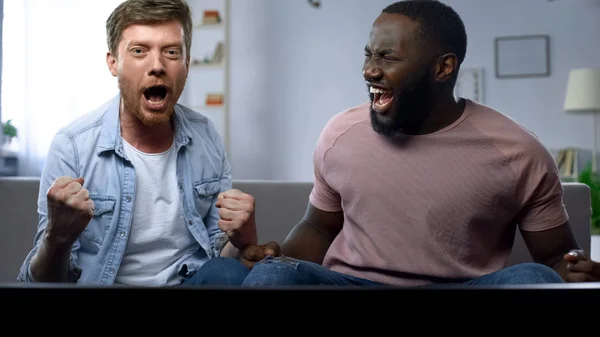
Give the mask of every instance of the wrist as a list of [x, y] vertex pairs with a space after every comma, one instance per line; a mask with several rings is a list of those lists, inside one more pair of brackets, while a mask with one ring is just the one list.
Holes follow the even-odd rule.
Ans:
[[250, 229], [246, 229], [235, 234], [229, 237], [229, 241], [236, 249], [243, 250], [247, 247], [254, 245], [258, 245], [258, 242], [256, 230]]
[[73, 244], [75, 240], [71, 239], [64, 235], [55, 234], [50, 231], [45, 231], [43, 238], [43, 245], [47, 247], [50, 251], [64, 251], [69, 250]]
[[254, 245], [258, 245], [258, 241], [256, 227], [254, 226], [251, 227], [253, 228], [249, 230], [245, 238], [244, 243], [244, 248], [247, 246]]

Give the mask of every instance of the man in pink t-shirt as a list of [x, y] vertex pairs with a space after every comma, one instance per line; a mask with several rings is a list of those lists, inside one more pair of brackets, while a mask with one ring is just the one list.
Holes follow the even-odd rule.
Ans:
[[[314, 187], [305, 217], [290, 234], [281, 247], [283, 256], [268, 258], [255, 265], [245, 280], [244, 285], [373, 285], [418, 286], [436, 284], [510, 284], [574, 282], [600, 280], [598, 264], [587, 259], [572, 236], [563, 201], [563, 193], [558, 171], [552, 156], [533, 134], [503, 114], [491, 108], [466, 99], [455, 98], [453, 92], [457, 72], [465, 56], [467, 38], [462, 21], [451, 8], [437, 1], [401, 1], [387, 7], [375, 21], [366, 47], [363, 73], [370, 95], [370, 102], [353, 107], [334, 116], [323, 130], [314, 153]], [[518, 227], [536, 263], [528, 263], [504, 268]]]

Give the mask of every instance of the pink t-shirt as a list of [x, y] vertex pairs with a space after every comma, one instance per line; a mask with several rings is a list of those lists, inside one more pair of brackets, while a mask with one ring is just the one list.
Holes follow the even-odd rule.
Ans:
[[563, 202], [563, 190], [553, 157], [534, 135], [511, 119], [490, 107], [467, 101], [464, 113], [455, 123], [433, 134], [406, 137], [396, 144], [377, 134], [371, 127], [368, 102], [352, 108], [333, 117], [323, 130], [314, 154], [315, 180], [310, 202], [322, 211], [344, 211], [344, 226], [326, 254], [323, 265], [335, 271], [392, 285], [411, 286], [477, 277], [503, 268], [510, 253], [517, 226], [526, 231], [541, 231], [562, 225], [568, 218]]

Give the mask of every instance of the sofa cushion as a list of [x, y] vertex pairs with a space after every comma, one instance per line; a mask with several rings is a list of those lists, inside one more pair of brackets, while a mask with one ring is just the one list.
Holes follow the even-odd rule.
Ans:
[[[0, 283], [15, 283], [21, 263], [32, 247], [37, 225], [37, 200], [39, 185], [39, 178], [0, 177]], [[312, 187], [312, 182], [300, 182], [249, 180], [237, 180], [233, 182], [233, 187], [254, 195], [256, 202], [256, 217], [259, 242], [275, 241], [283, 242], [289, 232], [303, 217]], [[590, 232], [591, 208], [589, 186], [577, 183], [563, 183], [565, 194], [564, 202], [570, 217], [574, 235], [583, 249], [589, 252], [591, 239]], [[517, 230], [513, 250], [507, 265], [531, 261], [531, 257], [524, 244], [521, 236]]]

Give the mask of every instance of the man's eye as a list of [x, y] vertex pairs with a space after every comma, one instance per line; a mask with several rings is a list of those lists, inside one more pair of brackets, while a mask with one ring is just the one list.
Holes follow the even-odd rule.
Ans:
[[132, 52], [137, 54], [142, 53], [142, 49], [138, 48], [134, 48], [133, 50], [132, 48]]

